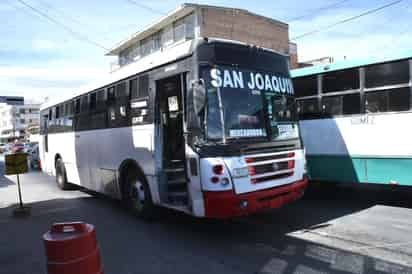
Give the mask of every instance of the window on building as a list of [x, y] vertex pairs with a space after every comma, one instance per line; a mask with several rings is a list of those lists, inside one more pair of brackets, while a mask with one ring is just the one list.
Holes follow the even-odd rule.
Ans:
[[373, 65], [365, 67], [365, 87], [370, 88], [389, 85], [402, 84], [408, 83], [410, 80], [409, 63], [408, 59], [404, 61], [401, 61], [389, 63]]
[[141, 52], [142, 56], [144, 56], [148, 55], [153, 51], [154, 47], [154, 39], [153, 41], [152, 37], [150, 37], [143, 39], [141, 42]]
[[341, 115], [342, 113], [342, 97], [340, 96], [328, 96], [326, 97], [322, 97], [322, 101], [321, 99], [322, 105], [322, 111], [323, 115], [327, 117], [332, 116]]
[[23, 124], [25, 124], [25, 119], [20, 119], [20, 123]]
[[322, 81], [322, 92], [325, 93], [333, 92], [350, 90], [359, 89], [360, 85], [359, 80], [359, 72], [358, 68], [353, 68], [355, 69], [350, 69], [338, 71], [328, 72], [330, 73], [323, 74]]
[[319, 118], [320, 114], [320, 112], [317, 98], [313, 98], [315, 99], [309, 99], [299, 100], [297, 103], [297, 110], [299, 117], [299, 119], [310, 119]]
[[153, 52], [160, 49], [161, 47], [161, 32], [159, 32], [154, 34], [150, 37], [153, 39], [153, 47], [152, 52]]
[[173, 33], [173, 26], [169, 26], [162, 31], [161, 36], [161, 43], [162, 47], [166, 47], [172, 44], [173, 44], [174, 40]]
[[295, 78], [293, 79], [294, 91], [295, 89], [295, 94], [298, 98], [301, 97], [317, 95], [318, 91], [317, 92], [318, 87], [317, 82], [317, 75], [313, 75], [311, 76], [301, 77]]
[[187, 39], [189, 39], [194, 38], [195, 30], [195, 17], [193, 13], [185, 17], [185, 34]]
[[186, 38], [185, 31], [185, 22], [184, 18], [177, 20], [173, 25], [174, 41], [176, 42], [182, 40]]
[[344, 115], [359, 114], [361, 111], [361, 107], [360, 94], [358, 93], [354, 94], [350, 94], [344, 95], [343, 94], [342, 111]]

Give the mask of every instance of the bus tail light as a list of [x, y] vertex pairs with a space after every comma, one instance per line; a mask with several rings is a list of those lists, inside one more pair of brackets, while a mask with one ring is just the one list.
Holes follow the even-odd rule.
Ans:
[[220, 180], [219, 177], [215, 176], [211, 177], [210, 179], [213, 184], [217, 184]]
[[[289, 169], [293, 169], [295, 166], [295, 161], [293, 158], [292, 160], [288, 160], [287, 164], [287, 168]], [[291, 152], [286, 155], [288, 156], [286, 157], [291, 158], [295, 156], [295, 153], [293, 152]]]
[[212, 168], [214, 174], [218, 175], [222, 175], [224, 172], [224, 168], [222, 164], [217, 164], [219, 165], [214, 165]]

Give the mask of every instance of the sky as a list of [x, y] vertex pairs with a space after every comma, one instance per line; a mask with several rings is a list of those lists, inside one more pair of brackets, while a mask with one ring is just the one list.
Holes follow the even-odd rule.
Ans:
[[[101, 47], [110, 49], [129, 36], [155, 21], [184, 2], [173, 0], [52, 0], [23, 0], [27, 3], [63, 25], [68, 26], [70, 30], [51, 22], [35, 13], [17, 0], [0, 0], [0, 17], [3, 21], [0, 25], [0, 95], [24, 96], [29, 100], [41, 101], [47, 98], [58, 97], [74, 93], [80, 87], [91, 83], [108, 74], [113, 57], [105, 56], [106, 50]], [[365, 58], [389, 55], [393, 52], [410, 50], [412, 43], [412, 29], [410, 25], [412, 21], [412, 0], [404, 0], [397, 4], [369, 15], [326, 29], [324, 27], [394, 1], [392, 0], [312, 0], [308, 1], [296, 0], [266, 0], [254, 1], [234, 0], [192, 1], [198, 3], [247, 9], [252, 12], [279, 20], [289, 24], [290, 39], [314, 30], [324, 30], [297, 40], [299, 60], [303, 61], [328, 56], [334, 57], [335, 60]], [[100, 45], [98, 46], [84, 41], [86, 38]], [[145, 6], [135, 5], [133, 1]]]

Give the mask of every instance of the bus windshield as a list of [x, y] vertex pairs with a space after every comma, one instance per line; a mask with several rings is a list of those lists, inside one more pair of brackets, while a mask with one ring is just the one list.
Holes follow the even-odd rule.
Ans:
[[205, 116], [206, 134], [207, 140], [220, 141], [259, 139], [263, 141], [296, 138], [298, 137], [297, 123], [296, 119], [292, 84], [288, 76], [284, 75], [276, 75], [269, 72], [256, 71], [227, 66], [202, 67], [202, 77], [205, 82], [207, 93], [207, 106]]

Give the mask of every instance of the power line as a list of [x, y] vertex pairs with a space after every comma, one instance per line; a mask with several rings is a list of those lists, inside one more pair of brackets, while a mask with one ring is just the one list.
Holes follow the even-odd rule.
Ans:
[[379, 11], [402, 2], [404, 0], [397, 0], [376, 8], [374, 9], [369, 10], [360, 14], [348, 18], [320, 28], [315, 30], [310, 31], [294, 37], [289, 40], [297, 40], [310, 35], [315, 34], [324, 30], [326, 30], [341, 24], [347, 23], [348, 22], [359, 18]]
[[166, 15], [166, 13], [162, 11], [157, 10], [145, 5], [138, 2], [134, 0], [124, 0], [134, 5], [151, 12], [156, 14], [165, 15]]
[[289, 21], [297, 21], [307, 17], [313, 17], [314, 15], [314, 13], [316, 13], [331, 9], [341, 5], [342, 4], [351, 0], [343, 0], [332, 4], [321, 7], [313, 10], [308, 14], [303, 15], [295, 17], [286, 20]]
[[[95, 28], [89, 24], [87, 24], [72, 16], [51, 5], [51, 4], [43, 0], [35, 0], [39, 3], [48, 9], [47, 11], [50, 11], [48, 10], [54, 11], [55, 14], [65, 18], [73, 23], [82, 27], [84, 31], [84, 28], [93, 29]], [[97, 31], [100, 35], [102, 40], [112, 41], [112, 39], [108, 37], [107, 37], [105, 33], [100, 31]], [[96, 30], [94, 30], [95, 31], [96, 33]]]
[[27, 3], [23, 0], [16, 0], [20, 3], [31, 10], [35, 13], [46, 19], [56, 25], [64, 29], [71, 34], [72, 34], [72, 36], [81, 41], [86, 42], [102, 49], [106, 51], [109, 51], [109, 49], [99, 43], [92, 40], [85, 35], [75, 31], [68, 26], [58, 21], [42, 11], [34, 7]]

